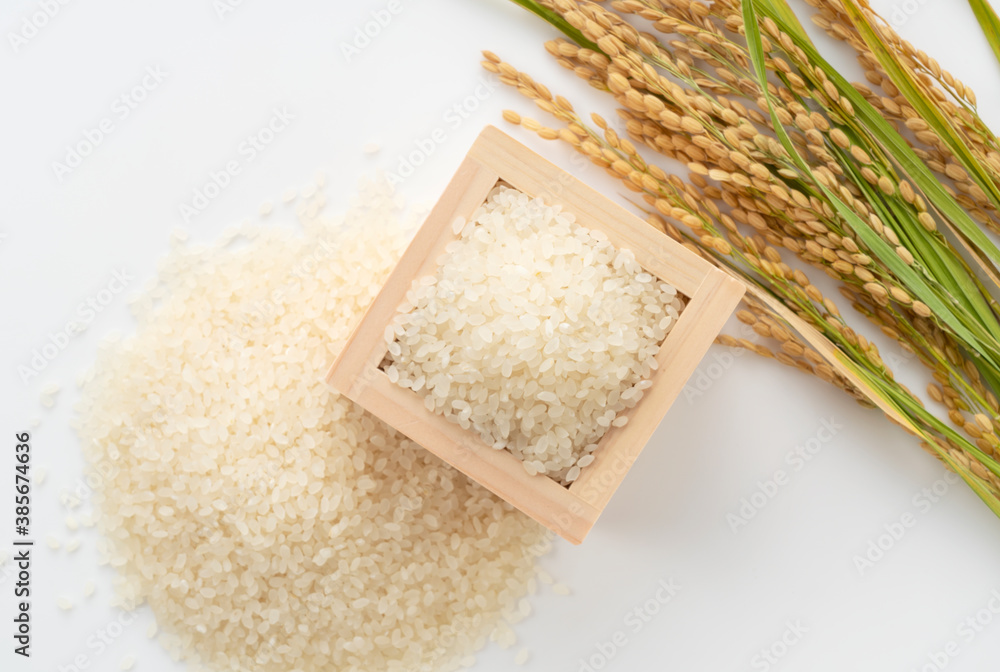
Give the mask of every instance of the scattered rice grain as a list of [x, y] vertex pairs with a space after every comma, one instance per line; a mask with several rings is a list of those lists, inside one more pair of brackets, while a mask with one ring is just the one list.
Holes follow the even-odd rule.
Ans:
[[95, 368], [82, 390], [77, 427], [85, 455], [92, 465], [115, 464], [115, 478], [98, 478], [92, 502], [100, 509], [101, 554], [119, 573], [115, 591], [123, 602], [149, 602], [173, 654], [211, 670], [250, 669], [261, 672], [454, 670], [475, 660], [473, 654], [503, 619], [517, 620], [531, 610], [524, 597], [535, 572], [534, 561], [551, 537], [543, 528], [329, 388], [322, 380], [329, 364], [380, 287], [406, 243], [387, 185], [368, 185], [341, 227], [307, 214], [302, 236], [283, 230], [264, 230], [234, 246], [181, 246], [163, 262], [134, 336], [101, 348]]
[[565, 584], [561, 583], [557, 583], [552, 586], [552, 593], [559, 595], [570, 595], [571, 591], [569, 587]]

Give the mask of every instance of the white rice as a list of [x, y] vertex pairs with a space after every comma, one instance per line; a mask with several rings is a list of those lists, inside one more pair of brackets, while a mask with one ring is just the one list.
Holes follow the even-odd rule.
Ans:
[[304, 236], [275, 230], [239, 237], [235, 246], [179, 247], [160, 265], [159, 282], [136, 304], [140, 327], [134, 336], [104, 348], [93, 371], [85, 377], [78, 429], [94, 477], [104, 559], [120, 572], [118, 591], [122, 604], [149, 603], [162, 630], [161, 641], [195, 669], [275, 671], [452, 670], [472, 656], [504, 619], [515, 620], [527, 611], [521, 600], [533, 583], [534, 561], [551, 537], [541, 527], [327, 387], [322, 379], [338, 348], [378, 290], [405, 245], [388, 186], [367, 186], [342, 227], [323, 219], [306, 220]]
[[407, 294], [406, 304], [385, 333], [389, 351], [383, 367], [390, 380], [423, 396], [427, 408], [479, 434], [488, 445], [514, 453], [530, 474], [546, 474], [566, 485], [594, 460], [592, 453], [608, 430], [628, 422], [622, 412], [635, 406], [652, 383], [647, 379], [657, 366], [655, 356], [683, 306], [674, 288], [643, 270], [630, 250], [615, 248], [603, 233], [578, 226], [571, 215], [513, 189], [499, 186], [467, 222], [459, 220], [453, 226], [460, 239], [449, 243], [434, 275], [417, 279]]

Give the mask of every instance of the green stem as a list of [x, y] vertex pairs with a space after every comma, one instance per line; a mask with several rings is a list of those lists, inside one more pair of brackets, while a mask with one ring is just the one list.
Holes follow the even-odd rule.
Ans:
[[563, 17], [553, 10], [533, 0], [512, 0], [510, 1], [534, 13], [555, 27], [580, 46], [596, 51], [600, 51], [597, 44], [587, 39], [581, 32], [566, 21]]

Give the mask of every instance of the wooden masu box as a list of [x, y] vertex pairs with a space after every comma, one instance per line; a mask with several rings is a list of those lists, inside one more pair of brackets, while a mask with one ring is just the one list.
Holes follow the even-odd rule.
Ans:
[[[479, 135], [447, 187], [333, 365], [327, 377], [330, 386], [571, 543], [581, 543], [744, 294], [743, 284], [490, 125]], [[421, 395], [392, 383], [380, 368], [388, 349], [384, 335], [415, 279], [434, 273], [446, 245], [457, 238], [453, 225], [457, 217], [467, 221], [500, 181], [573, 214], [579, 225], [604, 232], [616, 247], [630, 249], [644, 269], [677, 288], [688, 300], [656, 356], [659, 366], [650, 378], [652, 385], [637, 405], [623, 413], [630, 419], [623, 427], [611, 427], [594, 450], [595, 459], [568, 488], [544, 475], [529, 475], [514, 454], [487, 446], [473, 429], [467, 430], [426, 408]]]

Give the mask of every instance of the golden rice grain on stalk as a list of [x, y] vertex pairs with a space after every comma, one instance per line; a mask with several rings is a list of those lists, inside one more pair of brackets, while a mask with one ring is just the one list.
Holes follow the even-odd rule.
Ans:
[[835, 128], [830, 131], [830, 138], [833, 142], [836, 145], [842, 149], [846, 149], [851, 146], [851, 141], [843, 131], [838, 128]]
[[902, 304], [906, 305], [912, 302], [912, 297], [905, 291], [901, 288], [896, 286], [890, 286], [890, 293], [892, 298]]
[[521, 124], [521, 116], [516, 112], [512, 110], [504, 110], [502, 114], [503, 119], [509, 123], [517, 125]]
[[866, 151], [857, 145], [851, 145], [850, 152], [854, 159], [860, 163], [866, 165], [872, 164], [872, 160]]
[[892, 180], [883, 175], [879, 178], [878, 183], [879, 189], [888, 196], [893, 196], [896, 192], [896, 187]]
[[897, 254], [906, 264], [911, 265], [915, 264], [915, 260], [911, 252], [904, 247], [900, 246], [896, 246], [895, 250]]
[[948, 163], [945, 167], [944, 172], [949, 178], [958, 182], [966, 182], [969, 178], [968, 173], [960, 166], [954, 163]]
[[975, 421], [983, 431], [993, 431], [993, 426], [992, 422], [986, 415], [981, 413], [974, 414]]

